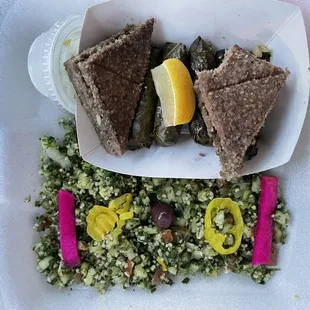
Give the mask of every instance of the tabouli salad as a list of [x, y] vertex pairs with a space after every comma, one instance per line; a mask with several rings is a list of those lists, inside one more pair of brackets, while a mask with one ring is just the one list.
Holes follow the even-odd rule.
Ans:
[[44, 179], [41, 192], [35, 206], [44, 209], [43, 214], [37, 217], [34, 228], [40, 233], [40, 240], [34, 245], [33, 249], [37, 256], [37, 269], [46, 276], [47, 282], [59, 288], [67, 287], [75, 283], [81, 283], [87, 286], [93, 286], [102, 294], [109, 286], [122, 285], [124, 289], [134, 285], [154, 292], [158, 284], [163, 283], [171, 285], [181, 277], [183, 283], [188, 283], [191, 277], [200, 272], [206, 277], [217, 277], [223, 272], [232, 272], [248, 276], [256, 283], [265, 284], [276, 271], [278, 246], [286, 241], [289, 213], [278, 191], [278, 178], [255, 175], [247, 176], [230, 181], [214, 180], [159, 179], [127, 176], [107, 171], [83, 161], [79, 154], [75, 125], [74, 121], [61, 119], [60, 123], [66, 132], [62, 144], [57, 144], [55, 138], [45, 136], [41, 138], [43, 152], [40, 173]]

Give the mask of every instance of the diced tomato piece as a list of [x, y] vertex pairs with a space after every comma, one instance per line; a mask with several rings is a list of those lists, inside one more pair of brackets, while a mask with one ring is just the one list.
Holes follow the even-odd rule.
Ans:
[[166, 231], [161, 234], [162, 237], [164, 241], [164, 243], [168, 243], [173, 241], [173, 236], [170, 230], [168, 231]]
[[126, 277], [130, 278], [133, 272], [134, 264], [134, 263], [128, 259], [126, 262], [128, 266], [127, 267], [124, 271], [124, 272], [126, 276]]

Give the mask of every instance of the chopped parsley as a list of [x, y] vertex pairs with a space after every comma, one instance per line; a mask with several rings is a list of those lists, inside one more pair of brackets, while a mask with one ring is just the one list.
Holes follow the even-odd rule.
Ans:
[[[160, 283], [171, 285], [173, 276], [184, 276], [183, 283], [189, 283], [189, 277], [201, 272], [206, 277], [219, 276], [222, 271], [244, 274], [257, 283], [265, 284], [276, 270], [265, 266], [253, 267], [251, 262], [254, 239], [253, 233], [256, 223], [260, 184], [258, 175], [247, 176], [227, 183], [220, 180], [157, 179], [151, 178], [127, 176], [107, 171], [83, 161], [79, 154], [75, 125], [73, 121], [61, 119], [60, 123], [65, 130], [64, 141], [60, 144], [52, 137], [41, 137], [41, 143], [43, 148], [40, 172], [44, 179], [39, 197], [34, 204], [45, 212], [37, 218], [35, 228], [40, 234], [40, 240], [34, 245], [33, 249], [37, 256], [38, 270], [45, 275], [48, 283], [60, 288], [79, 283], [96, 288], [99, 292], [104, 293], [109, 286], [120, 285], [124, 288], [134, 286], [154, 292]], [[236, 253], [229, 255], [220, 255], [208, 244], [204, 237], [204, 218], [207, 205], [215, 197], [230, 197], [239, 204], [244, 222], [244, 231], [240, 247]], [[93, 241], [86, 232], [86, 217], [90, 209], [95, 205], [107, 206], [110, 200], [126, 193], [132, 193], [134, 200], [130, 210], [134, 213], [134, 217], [126, 221], [122, 234], [115, 240], [110, 233], [100, 242]], [[62, 188], [74, 194], [76, 201], [76, 230], [82, 264], [70, 270], [65, 268], [61, 259], [59, 243], [57, 193]], [[168, 232], [174, 237], [164, 240], [163, 233], [153, 223], [151, 217], [151, 204], [157, 201], [167, 202], [175, 209], [176, 221]], [[289, 214], [283, 201], [279, 198], [274, 227], [274, 242], [280, 244], [285, 242], [289, 220]], [[160, 256], [167, 266], [167, 271], [163, 271], [157, 260]], [[45, 150], [51, 150], [53, 155], [47, 154]], [[133, 266], [130, 271], [128, 265]]]

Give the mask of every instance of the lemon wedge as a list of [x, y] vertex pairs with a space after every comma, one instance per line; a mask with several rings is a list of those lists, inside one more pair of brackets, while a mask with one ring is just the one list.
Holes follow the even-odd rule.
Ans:
[[185, 65], [180, 60], [175, 58], [171, 58], [166, 60], [159, 66], [151, 70], [154, 83], [157, 94], [160, 99], [162, 107], [162, 114], [165, 127], [180, 125], [190, 122], [194, 114], [196, 105], [195, 100], [195, 94], [191, 77], [189, 72]]

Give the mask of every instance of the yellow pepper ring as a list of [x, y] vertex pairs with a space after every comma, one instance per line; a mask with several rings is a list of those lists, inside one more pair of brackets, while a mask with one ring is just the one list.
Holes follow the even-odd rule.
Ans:
[[114, 211], [118, 214], [121, 214], [129, 211], [130, 210], [130, 206], [133, 199], [132, 198], [132, 194], [127, 193], [127, 194], [122, 195], [122, 196], [110, 201], [108, 207]]
[[116, 213], [111, 209], [104, 207], [95, 205], [89, 212], [89, 213], [86, 219], [87, 225], [87, 232], [93, 239], [97, 241], [101, 241], [104, 234], [113, 230], [116, 222], [118, 221], [118, 217]]
[[[90, 210], [88, 215], [86, 219], [87, 223], [87, 232], [93, 239], [97, 241], [101, 241], [103, 235], [111, 231], [114, 238], [118, 236], [123, 232], [122, 227], [124, 227], [126, 223], [126, 220], [133, 218], [134, 214], [133, 211], [129, 211], [132, 201], [132, 194], [127, 193], [109, 202], [108, 208], [96, 205]], [[115, 222], [117, 225], [115, 229]]]
[[[237, 251], [241, 243], [244, 225], [242, 216], [238, 204], [229, 198], [216, 198], [211, 201], [208, 206], [206, 211], [205, 218], [205, 238], [216, 252], [224, 255], [231, 254]], [[212, 214], [216, 213], [224, 209], [228, 209], [233, 216], [234, 220], [234, 226], [227, 232], [234, 236], [235, 240], [234, 244], [230, 248], [225, 248], [223, 246], [227, 236], [226, 234], [217, 233], [213, 227], [212, 229]]]

